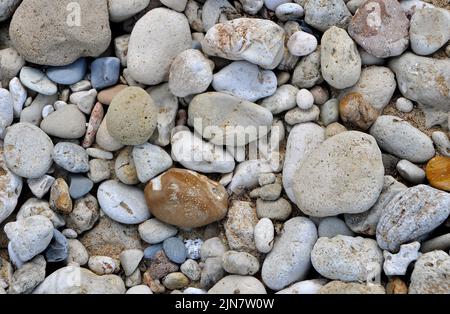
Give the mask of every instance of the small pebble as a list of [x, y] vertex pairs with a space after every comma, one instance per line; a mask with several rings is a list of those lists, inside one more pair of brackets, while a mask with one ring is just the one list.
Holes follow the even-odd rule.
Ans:
[[164, 239], [163, 246], [164, 252], [171, 261], [178, 264], [181, 264], [186, 260], [187, 256], [186, 249], [184, 245], [184, 243], [180, 238], [176, 237], [172, 237], [165, 240]]
[[53, 95], [57, 93], [57, 87], [54, 83], [50, 81], [44, 73], [37, 69], [24, 66], [20, 73], [20, 79], [23, 85], [32, 90], [38, 93], [46, 95]]
[[85, 58], [81, 58], [76, 61], [70, 64], [65, 66], [53, 67], [49, 67], [46, 72], [49, 79], [56, 83], [64, 85], [71, 85], [76, 83], [82, 80], [85, 75], [87, 68], [87, 63]]
[[54, 229], [54, 233], [53, 238], [45, 252], [45, 258], [47, 262], [52, 263], [60, 262], [66, 260], [68, 256], [68, 243], [67, 239], [61, 232], [56, 229]]
[[300, 5], [296, 3], [285, 3], [276, 7], [275, 13], [278, 19], [282, 21], [295, 20], [299, 18], [303, 17], [304, 11], [303, 7]]
[[402, 160], [397, 164], [396, 168], [398, 172], [403, 178], [409, 182], [414, 184], [418, 184], [424, 181], [426, 176], [425, 171], [416, 165], [407, 160]]
[[295, 56], [306, 56], [310, 54], [316, 50], [318, 43], [316, 37], [312, 35], [302, 31], [298, 31], [291, 36], [287, 44], [290, 53]]
[[97, 58], [91, 65], [91, 79], [92, 87], [97, 90], [101, 90], [107, 87], [115, 85], [118, 81], [120, 73], [120, 59], [113, 57]]
[[259, 252], [267, 254], [271, 251], [274, 243], [274, 234], [275, 236], [274, 226], [272, 222], [269, 218], [261, 218], [255, 227], [254, 231], [254, 235], [255, 243], [256, 247]]
[[314, 97], [311, 92], [305, 89], [301, 89], [297, 94], [296, 99], [297, 104], [299, 108], [303, 110], [307, 110], [311, 108], [314, 104]]
[[397, 99], [396, 104], [396, 108], [400, 111], [406, 113], [408, 113], [412, 111], [414, 107], [413, 103], [409, 99], [401, 97]]
[[70, 176], [70, 182], [69, 191], [70, 195], [73, 199], [77, 199], [84, 196], [85, 195], [90, 192], [93, 187], [94, 183], [94, 182], [87, 178], [83, 176], [79, 175], [74, 175]]

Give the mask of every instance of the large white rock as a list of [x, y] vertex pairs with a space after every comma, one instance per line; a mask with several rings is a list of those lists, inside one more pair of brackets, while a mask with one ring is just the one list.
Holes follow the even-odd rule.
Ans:
[[313, 222], [307, 218], [301, 217], [297, 217], [285, 222], [283, 231], [280, 236], [276, 238], [275, 243], [273, 248], [264, 261], [262, 268], [262, 279], [266, 286], [273, 290], [280, 290], [292, 283], [304, 279], [309, 271], [311, 264], [310, 259], [312, 250], [317, 238], [317, 231]]
[[100, 185], [97, 192], [97, 197], [102, 210], [112, 219], [123, 224], [139, 224], [150, 218], [150, 213], [145, 200], [144, 192], [136, 187], [126, 185], [113, 180], [109, 180]]
[[341, 213], [360, 213], [366, 211], [373, 206], [382, 191], [384, 179], [384, 168], [380, 149], [372, 136], [356, 131], [347, 131], [334, 136], [323, 142], [321, 146], [310, 154], [302, 163], [296, 172], [294, 180], [294, 190], [296, 202], [300, 210], [309, 215], [317, 217], [335, 216]]
[[205, 53], [212, 56], [217, 56], [231, 60], [245, 60], [268, 69], [274, 69], [280, 62], [284, 53], [284, 43], [285, 33], [283, 29], [272, 21], [260, 19], [239, 18], [230, 21], [214, 25], [207, 33], [202, 43], [202, 48]]
[[198, 135], [192, 133], [188, 130], [183, 130], [175, 133], [172, 137], [172, 153], [173, 159], [182, 164], [185, 168], [203, 173], [229, 173], [233, 171], [235, 167], [235, 162], [233, 156], [221, 147], [208, 142], [203, 141]]
[[168, 9], [162, 8], [157, 8], [150, 11], [137, 22], [131, 34], [128, 51], [128, 68], [133, 79], [141, 83], [149, 85], [155, 85], [168, 80], [170, 67], [176, 56], [183, 51], [192, 47], [192, 40], [188, 21], [184, 15]]

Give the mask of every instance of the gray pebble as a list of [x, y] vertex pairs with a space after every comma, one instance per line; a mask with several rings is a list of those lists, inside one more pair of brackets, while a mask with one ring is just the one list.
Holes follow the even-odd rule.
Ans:
[[167, 239], [176, 235], [178, 231], [175, 227], [167, 224], [155, 218], [146, 221], [139, 225], [138, 229], [140, 237], [146, 242], [150, 244], [155, 244], [160, 243]]
[[252, 255], [248, 253], [244, 252], [228, 251], [222, 257], [222, 264], [225, 271], [231, 274], [242, 275], [252, 275], [256, 274], [259, 270], [260, 266], [258, 259]]
[[27, 182], [30, 189], [34, 196], [35, 196], [40, 199], [41, 198], [49, 191], [55, 180], [56, 179], [49, 175], [43, 175], [42, 177], [34, 179], [28, 179]]
[[261, 199], [256, 200], [256, 209], [258, 218], [267, 218], [282, 221], [284, 221], [291, 215], [292, 209], [291, 205], [285, 198], [281, 198], [276, 201], [264, 201]]
[[79, 175], [74, 175], [70, 176], [70, 181], [69, 192], [71, 197], [75, 199], [82, 197], [91, 191], [92, 187], [93, 189], [94, 182], [87, 178], [83, 176]]
[[318, 236], [320, 237], [324, 237], [333, 238], [333, 237], [338, 235], [353, 236], [354, 234], [345, 223], [345, 222], [340, 219], [336, 217], [326, 217], [320, 221], [318, 229]]
[[182, 264], [186, 259], [187, 257], [186, 250], [184, 244], [184, 243], [181, 239], [176, 237], [172, 237], [165, 240], [164, 239], [163, 246], [164, 252], [171, 261], [178, 264]]
[[56, 144], [53, 151], [53, 159], [59, 166], [72, 173], [84, 173], [89, 171], [89, 159], [87, 154], [84, 148], [78, 145], [72, 143], [66, 142], [61, 142]]
[[397, 164], [396, 168], [398, 172], [403, 178], [409, 182], [414, 184], [418, 184], [424, 181], [426, 176], [425, 171], [421, 168], [407, 160], [402, 160]]

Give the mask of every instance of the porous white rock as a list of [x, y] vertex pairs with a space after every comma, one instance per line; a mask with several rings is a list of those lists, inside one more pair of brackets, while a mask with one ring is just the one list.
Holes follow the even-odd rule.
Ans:
[[408, 244], [404, 244], [400, 246], [400, 250], [397, 254], [393, 254], [387, 251], [383, 251], [384, 261], [383, 267], [384, 273], [388, 276], [400, 276], [405, 275], [409, 264], [416, 260], [420, 257], [421, 253], [419, 253], [420, 243], [418, 242], [413, 242]]

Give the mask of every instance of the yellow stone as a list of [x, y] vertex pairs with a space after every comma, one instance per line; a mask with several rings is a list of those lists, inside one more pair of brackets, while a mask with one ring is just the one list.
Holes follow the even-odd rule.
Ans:
[[450, 157], [436, 156], [427, 163], [426, 170], [426, 175], [430, 185], [438, 189], [450, 192]]

